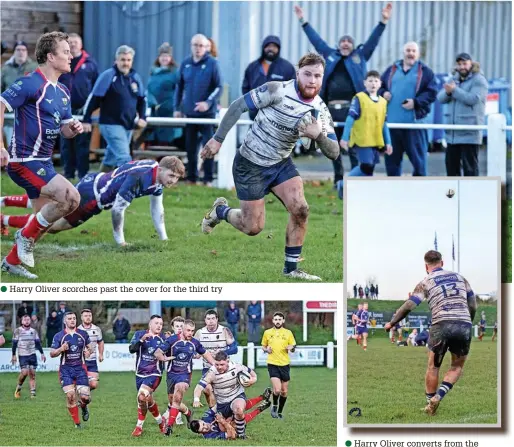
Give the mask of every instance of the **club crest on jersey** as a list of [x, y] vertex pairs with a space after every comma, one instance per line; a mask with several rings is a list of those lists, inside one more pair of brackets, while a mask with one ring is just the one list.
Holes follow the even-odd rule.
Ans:
[[351, 57], [353, 58], [351, 58], [354, 63], [359, 64], [360, 64], [361, 60], [359, 55], [360, 54], [356, 53]]
[[68, 99], [65, 97], [63, 97], [62, 100], [64, 106], [66, 106], [68, 103]]
[[236, 375], [234, 371], [232, 371], [231, 375], [234, 376]]
[[72, 345], [71, 344], [70, 349], [72, 352], [76, 352], [78, 350], [78, 346], [74, 345]]
[[262, 85], [261, 87], [259, 87], [258, 91], [262, 93], [266, 92], [268, 90], [268, 86], [266, 84]]
[[136, 82], [132, 82], [131, 84], [131, 88], [134, 93], [137, 93], [138, 91], [138, 84]]
[[41, 176], [45, 176], [46, 174], [46, 170], [44, 168], [40, 168], [37, 172], [38, 175]]

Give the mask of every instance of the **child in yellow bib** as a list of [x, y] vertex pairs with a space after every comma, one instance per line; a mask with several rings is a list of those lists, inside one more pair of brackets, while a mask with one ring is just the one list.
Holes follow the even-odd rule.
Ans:
[[365, 91], [356, 94], [352, 100], [349, 113], [345, 123], [344, 132], [340, 144], [342, 148], [355, 147], [360, 164], [350, 171], [349, 176], [372, 176], [375, 165], [379, 163], [379, 153], [385, 146], [385, 153], [389, 155], [393, 152], [389, 130], [386, 123], [387, 101], [377, 93], [381, 85], [380, 74], [376, 71], [369, 71], [364, 81]]

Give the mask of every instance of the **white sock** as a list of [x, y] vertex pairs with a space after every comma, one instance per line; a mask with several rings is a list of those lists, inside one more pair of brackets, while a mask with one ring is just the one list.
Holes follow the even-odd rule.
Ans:
[[158, 424], [161, 424], [162, 420], [162, 416], [159, 414], [160, 415], [154, 418]]
[[8, 221], [10, 216], [4, 215], [2, 217], [2, 221], [3, 225], [7, 226], [9, 225]]
[[28, 199], [26, 208], [28, 209], [32, 209], [32, 203], [30, 199]]
[[36, 214], [36, 218], [41, 226], [48, 227], [50, 224], [43, 216], [41, 212], [39, 212]]

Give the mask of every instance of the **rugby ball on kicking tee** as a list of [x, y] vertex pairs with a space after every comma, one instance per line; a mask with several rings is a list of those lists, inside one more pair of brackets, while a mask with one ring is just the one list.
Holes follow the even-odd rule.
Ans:
[[[297, 127], [298, 127], [302, 124], [307, 125], [311, 123], [312, 121], [311, 117], [313, 116], [319, 121], [321, 121], [322, 132], [326, 137], [328, 133], [328, 127], [330, 122], [326, 114], [319, 110], [312, 109], [306, 113], [298, 120]], [[312, 141], [309, 137], [303, 136], [299, 138], [303, 147], [307, 149], [310, 149]]]
[[237, 378], [238, 382], [244, 387], [246, 387], [248, 384], [251, 378], [251, 376], [245, 372], [244, 371], [240, 371], [239, 373], [238, 371]]

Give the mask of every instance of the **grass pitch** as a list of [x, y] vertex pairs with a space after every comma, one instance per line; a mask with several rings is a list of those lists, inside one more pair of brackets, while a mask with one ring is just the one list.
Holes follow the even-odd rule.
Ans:
[[[37, 399], [29, 399], [28, 382], [24, 384], [21, 399], [15, 400], [13, 396], [17, 374], [11, 373], [0, 373], [0, 438], [2, 446], [21, 445], [25, 446], [42, 445], [74, 446], [181, 445], [227, 445], [227, 441], [206, 440], [188, 430], [185, 425], [176, 427], [172, 436], [168, 439], [160, 433], [153, 417], [148, 413], [142, 438], [132, 438], [131, 434], [137, 419], [136, 389], [134, 373], [101, 373], [99, 388], [93, 392], [93, 400], [90, 406], [90, 420], [84, 423], [82, 431], [76, 430], [66, 407], [64, 394], [59, 385], [56, 373], [49, 372], [37, 374]], [[260, 445], [336, 445], [336, 379], [337, 371], [319, 367], [305, 368], [292, 367], [289, 396], [284, 411], [284, 421], [270, 418], [269, 410], [257, 416], [247, 427], [248, 440], [237, 444]], [[256, 371], [259, 378], [258, 382], [247, 390], [247, 396], [256, 397], [269, 385], [267, 370], [259, 367]], [[164, 412], [167, 400], [164, 380], [155, 393], [160, 412]], [[200, 378], [200, 372], [194, 372], [192, 384], [185, 397], [186, 404], [191, 405], [194, 387]], [[195, 410], [194, 417], [201, 417], [205, 407]]]
[[[35, 253], [36, 267], [30, 270], [39, 276], [38, 282], [248, 282], [291, 282], [282, 276], [286, 227], [289, 216], [280, 201], [272, 195], [267, 196], [265, 229], [256, 237], [248, 237], [224, 222], [209, 235], [203, 235], [200, 226], [203, 216], [218, 196], [225, 196], [231, 205], [237, 207], [239, 202], [234, 191], [229, 191], [182, 184], [164, 193], [165, 220], [169, 242], [158, 241], [151, 219], [148, 197], [135, 199], [125, 214], [125, 238], [131, 245], [125, 248], [117, 248], [112, 235], [111, 214], [106, 210], [76, 229], [45, 237], [36, 246]], [[310, 207], [309, 226], [302, 256], [306, 259], [299, 266], [308, 272], [320, 276], [324, 282], [342, 282], [342, 203], [336, 196], [331, 183], [314, 182], [305, 184], [305, 194]], [[4, 172], [0, 178], [2, 195], [23, 193]], [[2, 238], [1, 247], [2, 257], [6, 255], [11, 246], [15, 229], [11, 229], [11, 235]], [[2, 208], [4, 214], [25, 214], [31, 210], [15, 208]], [[1, 274], [2, 282], [31, 282], [22, 278]]]
[[[435, 416], [431, 417], [425, 414], [422, 410], [425, 405], [424, 377], [427, 363], [427, 350], [423, 347], [396, 347], [388, 339], [369, 337], [367, 352], [363, 351], [354, 340], [347, 344], [347, 395], [346, 412], [355, 407], [362, 409], [362, 417], [347, 416], [348, 424], [496, 424], [498, 407], [497, 392], [497, 342], [491, 342], [491, 330], [483, 341], [479, 342], [473, 339], [469, 356], [461, 378], [441, 403]], [[440, 370], [440, 381], [449, 367], [450, 354], [447, 354]]]

